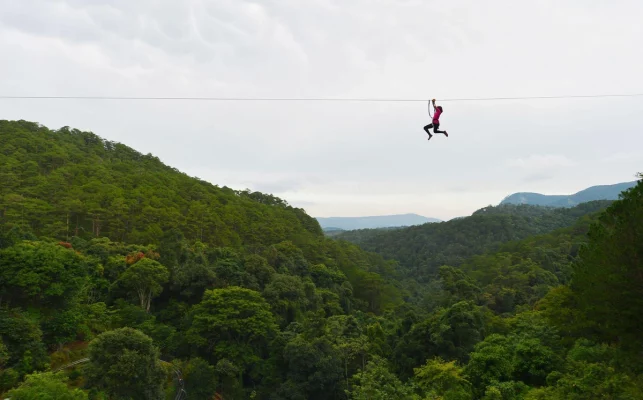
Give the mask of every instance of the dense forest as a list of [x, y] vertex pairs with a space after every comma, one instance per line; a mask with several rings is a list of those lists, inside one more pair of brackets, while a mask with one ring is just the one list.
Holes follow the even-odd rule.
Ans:
[[188, 176], [122, 144], [105, 141], [93, 133], [64, 128], [53, 130], [27, 121], [0, 121], [0, 395], [13, 399], [258, 399], [275, 400], [388, 399], [443, 400], [485, 399], [643, 399], [642, 321], [643, 281], [643, 182], [624, 193], [620, 201], [587, 203], [566, 211], [527, 206], [485, 207], [469, 217], [453, 221], [372, 234], [347, 232], [336, 238], [325, 237], [316, 220], [281, 199], [262, 193], [221, 188]]
[[530, 236], [541, 234], [572, 225], [580, 218], [605, 209], [612, 201], [593, 201], [570, 208], [559, 208], [525, 205], [512, 205], [488, 206], [476, 211], [469, 217], [456, 219], [445, 222], [424, 224], [402, 229], [367, 229], [342, 232], [332, 236], [337, 239], [358, 244], [365, 250], [379, 253], [385, 258], [399, 261], [405, 276], [411, 276], [415, 280], [426, 282], [435, 278], [438, 268], [443, 265], [459, 266], [471, 256], [500, 249], [501, 243], [524, 239]]

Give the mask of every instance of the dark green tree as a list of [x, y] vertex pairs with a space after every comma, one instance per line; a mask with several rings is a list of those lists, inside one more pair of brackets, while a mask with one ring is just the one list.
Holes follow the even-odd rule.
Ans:
[[187, 333], [190, 342], [198, 346], [206, 359], [215, 360], [226, 358], [245, 370], [250, 367], [258, 364], [270, 338], [277, 329], [274, 317], [270, 311], [270, 306], [261, 296], [258, 292], [238, 287], [227, 287], [229, 288], [206, 290], [202, 302], [195, 306], [191, 313], [191, 323]]
[[643, 343], [643, 316], [640, 311], [643, 307], [643, 251], [641, 246], [643, 236], [643, 181], [639, 181], [637, 186], [623, 193], [621, 199], [613, 203], [590, 229], [588, 245], [581, 249], [578, 262], [574, 265], [574, 275], [571, 287], [577, 297], [578, 303], [586, 318], [594, 323], [593, 330], [599, 339], [620, 343], [639, 349]]
[[0, 269], [2, 273], [0, 277], [0, 304], [10, 303], [33, 306], [50, 310], [65, 307], [65, 303], [72, 301], [86, 281], [89, 267], [81, 257], [73, 251], [52, 243], [40, 242], [24, 242], [0, 251]]
[[90, 360], [85, 369], [86, 383], [88, 387], [104, 391], [112, 398], [116, 400], [129, 400], [133, 399], [152, 400], [164, 400], [163, 387], [166, 374], [159, 361], [159, 351], [154, 345], [151, 338], [139, 331], [131, 328], [121, 328], [106, 332], [98, 336], [90, 343], [88, 352]]
[[[216, 393], [218, 384], [216, 371], [214, 366], [210, 365], [208, 362], [201, 358], [195, 357], [197, 358], [190, 359], [188, 364], [183, 370], [183, 376], [185, 383], [185, 389], [191, 398], [198, 399], [211, 399]], [[233, 375], [236, 379], [236, 374]]]

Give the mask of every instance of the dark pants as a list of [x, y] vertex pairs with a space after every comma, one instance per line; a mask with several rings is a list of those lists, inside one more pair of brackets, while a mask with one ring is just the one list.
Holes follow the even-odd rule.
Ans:
[[434, 129], [433, 133], [444, 133], [447, 131], [442, 131], [438, 130], [440, 123], [435, 121], [433, 121], [433, 123], [426, 126], [424, 126], [424, 130], [426, 131], [429, 136], [432, 136], [429, 130], [432, 128]]

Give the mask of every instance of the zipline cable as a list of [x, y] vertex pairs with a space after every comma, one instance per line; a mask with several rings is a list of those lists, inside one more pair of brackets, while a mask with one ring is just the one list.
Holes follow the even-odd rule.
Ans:
[[[330, 102], [334, 101], [343, 102], [424, 102], [428, 99], [379, 98], [278, 98], [224, 97], [139, 97], [117, 96], [22, 96], [0, 95], [0, 99], [28, 99], [51, 100], [148, 100], [175, 101], [175, 100], [186, 101], [266, 101], [270, 102], [285, 101], [322, 101]], [[636, 93], [632, 94], [614, 94], [580, 95], [540, 96], [508, 97], [466, 98], [451, 98], [439, 99], [440, 102], [471, 101], [487, 101], [510, 100], [556, 99], [589, 98], [622, 97], [638, 97], [643, 96], [643, 93]]]

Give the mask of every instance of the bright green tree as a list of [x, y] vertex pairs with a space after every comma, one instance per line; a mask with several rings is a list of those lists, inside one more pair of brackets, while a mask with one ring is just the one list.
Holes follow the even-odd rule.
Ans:
[[361, 371], [354, 375], [352, 379], [353, 383], [352, 389], [349, 393], [352, 400], [378, 400], [401, 399], [412, 399], [413, 393], [412, 389], [408, 386], [404, 385], [393, 373], [391, 373], [385, 360], [379, 357], [375, 357], [366, 364], [366, 369]]
[[526, 399], [533, 400], [546, 400], [616, 399], [633, 400], [643, 398], [643, 388], [638, 380], [633, 376], [618, 368], [619, 351], [617, 347], [604, 344], [597, 344], [585, 339], [578, 339], [567, 355], [566, 363], [562, 370], [551, 373], [547, 378], [548, 387], [530, 392]]
[[87, 400], [88, 396], [85, 392], [79, 389], [71, 389], [66, 385], [67, 378], [64, 374], [60, 373], [55, 374], [51, 372], [45, 372], [25, 376], [25, 380], [18, 388], [11, 390], [7, 393], [6, 397], [12, 400]]
[[486, 387], [498, 382], [509, 381], [512, 379], [514, 368], [514, 358], [510, 340], [503, 336], [495, 334], [489, 336], [475, 346], [475, 350], [470, 355], [470, 359], [464, 369], [465, 376], [472, 384], [474, 389], [474, 393], [479, 396], [484, 394]]
[[414, 370], [415, 375], [414, 379], [416, 383], [429, 397], [433, 396], [447, 400], [468, 400], [472, 398], [471, 385], [464, 375], [463, 368], [458, 366], [455, 361], [447, 362], [438, 357], [438, 358], [429, 359], [424, 365]]
[[160, 294], [163, 289], [163, 284], [167, 283], [169, 279], [169, 270], [158, 262], [147, 258], [143, 258], [132, 265], [120, 276], [118, 281], [120, 285], [131, 290], [135, 291], [140, 303], [140, 307], [149, 313], [152, 298]]

